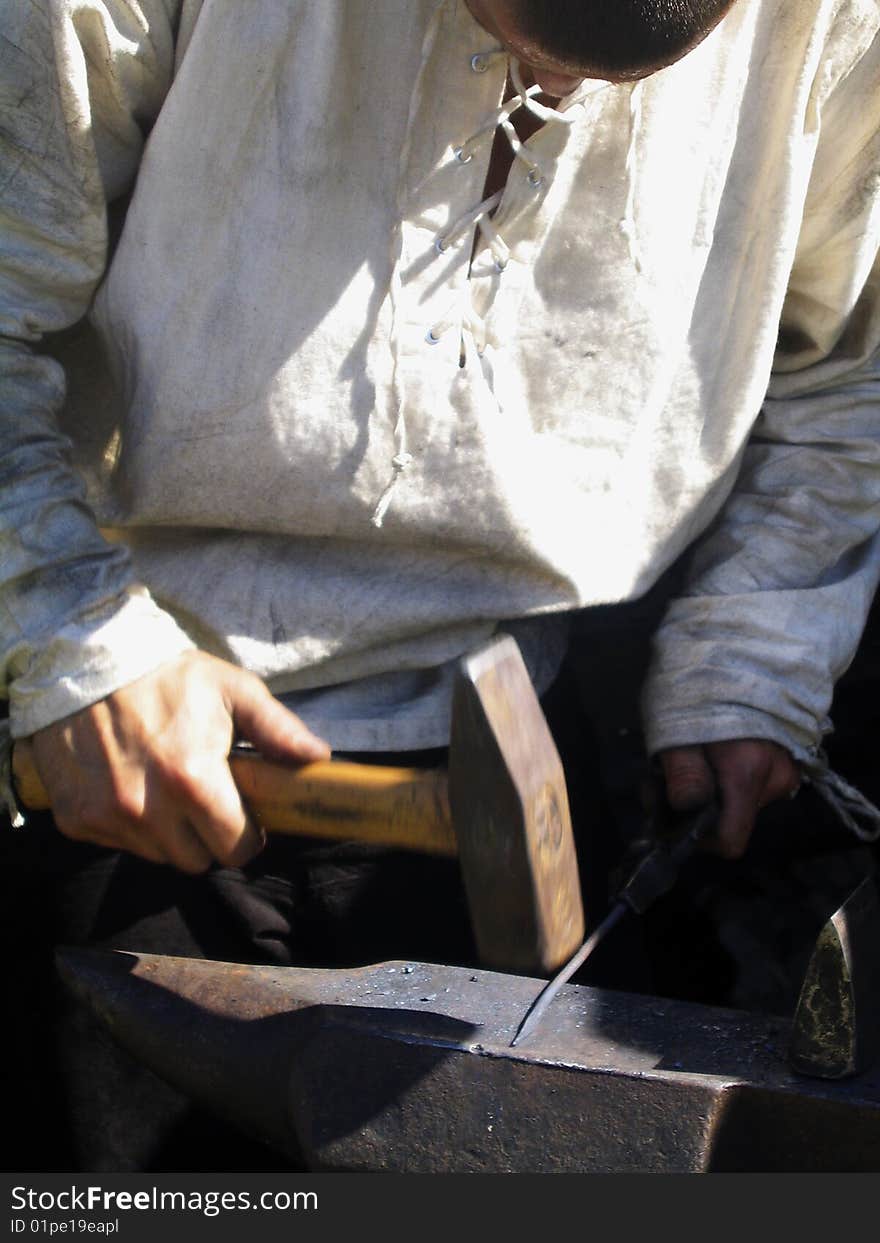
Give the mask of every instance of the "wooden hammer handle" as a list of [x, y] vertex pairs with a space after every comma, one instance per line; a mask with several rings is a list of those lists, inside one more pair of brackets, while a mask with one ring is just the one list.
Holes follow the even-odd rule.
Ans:
[[[458, 854], [449, 805], [446, 772], [439, 770], [387, 767], [336, 761], [322, 761], [295, 768], [271, 762], [254, 753], [233, 752], [229, 761], [237, 785], [247, 805], [265, 830], [273, 833], [362, 842], [446, 856]], [[19, 741], [13, 750], [12, 765], [17, 794], [24, 807], [34, 810], [49, 810], [49, 799], [33, 761], [30, 744]]]

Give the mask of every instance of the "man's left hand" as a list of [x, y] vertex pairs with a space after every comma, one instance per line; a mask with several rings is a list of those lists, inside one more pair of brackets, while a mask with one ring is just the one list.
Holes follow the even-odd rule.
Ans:
[[728, 859], [740, 858], [745, 853], [759, 810], [778, 799], [793, 796], [800, 784], [800, 775], [796, 764], [789, 752], [774, 742], [757, 739], [739, 739], [670, 749], [660, 753], [668, 802], [674, 811], [690, 811], [706, 805], [713, 797], [719, 799], [720, 813], [716, 834], [706, 846]]

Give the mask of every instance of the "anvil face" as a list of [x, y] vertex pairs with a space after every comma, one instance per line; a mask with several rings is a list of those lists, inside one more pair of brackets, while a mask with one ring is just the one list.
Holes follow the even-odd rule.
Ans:
[[281, 1152], [305, 1160], [313, 1170], [436, 1172], [542, 1172], [867, 1171], [880, 1169], [880, 1072], [839, 1083], [807, 1080], [792, 1073], [784, 1062], [790, 1021], [573, 985], [560, 992], [538, 1032], [512, 1050], [508, 1042], [543, 981], [477, 970], [398, 961], [350, 971], [243, 966], [155, 956], [66, 950], [59, 965], [68, 983], [102, 1017], [120, 1044], [175, 1086]]

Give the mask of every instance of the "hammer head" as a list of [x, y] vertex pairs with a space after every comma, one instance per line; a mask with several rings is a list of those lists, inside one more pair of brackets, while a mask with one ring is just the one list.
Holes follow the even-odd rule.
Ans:
[[449, 795], [468, 903], [481, 962], [510, 971], [552, 973], [568, 959], [584, 938], [584, 917], [568, 799], [562, 764], [518, 647], [511, 637], [502, 635], [461, 661], [454, 694], [449, 762]]

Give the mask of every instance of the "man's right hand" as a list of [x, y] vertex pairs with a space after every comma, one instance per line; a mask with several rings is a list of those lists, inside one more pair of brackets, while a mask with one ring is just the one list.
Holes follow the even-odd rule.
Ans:
[[30, 739], [36, 766], [47, 793], [57, 826], [66, 837], [124, 851], [192, 873], [203, 872], [215, 861], [227, 866], [241, 866], [261, 851], [265, 836], [241, 802], [227, 759], [234, 738], [246, 739], [269, 758], [298, 764], [329, 758], [330, 748], [273, 697], [259, 678], [228, 663], [199, 652], [188, 652], [95, 704], [35, 733]]

